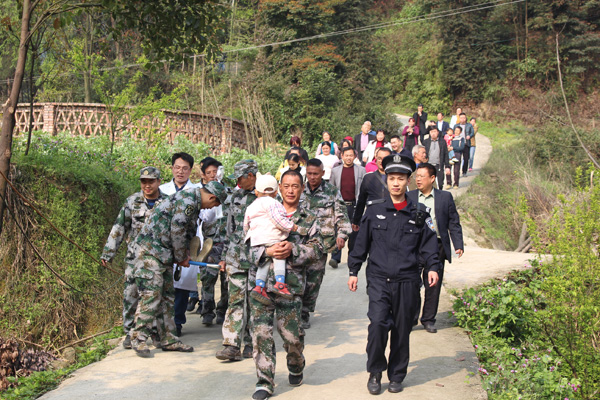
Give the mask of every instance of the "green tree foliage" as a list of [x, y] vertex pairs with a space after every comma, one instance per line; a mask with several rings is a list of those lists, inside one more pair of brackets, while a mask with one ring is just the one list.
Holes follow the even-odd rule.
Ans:
[[[540, 290], [541, 296], [538, 303], [541, 309], [539, 320], [545, 334], [559, 354], [567, 363], [573, 374], [581, 383], [582, 398], [589, 399], [597, 398], [600, 393], [600, 304], [600, 275], [599, 242], [600, 222], [594, 217], [600, 213], [600, 188], [595, 185], [580, 188], [576, 195], [568, 198], [563, 197], [560, 205], [555, 208], [551, 219], [545, 224], [528, 221], [531, 234], [537, 247], [552, 255], [552, 260], [544, 264], [542, 270], [544, 277]], [[542, 242], [541, 232], [546, 232], [548, 238]]]

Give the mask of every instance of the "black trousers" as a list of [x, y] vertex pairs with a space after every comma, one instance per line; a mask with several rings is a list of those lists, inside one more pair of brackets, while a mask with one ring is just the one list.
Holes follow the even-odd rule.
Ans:
[[462, 173], [465, 174], [468, 172], [468, 166], [470, 158], [470, 146], [465, 146], [465, 147], [462, 153], [463, 155], [463, 159], [462, 164], [463, 162], [462, 169]]
[[[421, 323], [424, 324], [428, 323], [431, 324], [435, 324], [441, 290], [444, 272], [444, 266], [446, 257], [444, 249], [440, 239], [438, 239], [439, 255], [439, 259], [444, 261], [442, 261], [438, 271], [439, 279], [437, 285], [430, 288], [428, 281], [428, 274], [431, 270], [428, 268], [423, 268], [422, 273], [422, 278], [425, 289], [424, 301], [421, 316]], [[414, 323], [416, 324], [418, 320], [419, 312], [421, 309], [421, 299], [419, 295], [418, 307]]]
[[[409, 362], [409, 336], [412, 329], [413, 318], [418, 309], [420, 284], [418, 281], [389, 282], [384, 279], [369, 279], [367, 290], [369, 300], [368, 315], [370, 322], [368, 327], [367, 358], [367, 371], [373, 374], [387, 370], [388, 381], [401, 382], [405, 379]], [[389, 363], [386, 359], [385, 354], [388, 338], [390, 332], [390, 344]]]
[[[349, 253], [352, 251], [358, 232], [352, 231], [349, 236], [348, 243], [348, 249]], [[354, 217], [355, 206], [355, 202], [351, 205], [346, 205], [349, 218], [350, 221], [352, 221]], [[335, 250], [332, 254], [331, 258], [335, 260], [339, 263], [341, 260], [342, 250]]]
[[437, 189], [442, 190], [444, 185], [445, 175], [445, 171], [442, 167], [442, 170], [438, 164], [433, 164], [436, 169], [436, 173]]

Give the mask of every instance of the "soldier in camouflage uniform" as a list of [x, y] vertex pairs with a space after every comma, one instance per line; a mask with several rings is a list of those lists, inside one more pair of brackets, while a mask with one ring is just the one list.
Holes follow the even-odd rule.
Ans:
[[327, 253], [342, 249], [352, 230], [345, 203], [338, 188], [322, 180], [324, 171], [322, 162], [318, 159], [311, 159], [307, 164], [306, 170], [307, 182], [304, 192], [311, 210], [318, 216], [322, 234], [325, 242], [325, 251], [319, 260], [307, 268], [306, 285], [303, 298], [302, 314], [303, 328], [306, 329], [310, 328], [310, 312], [314, 312], [318, 295], [326, 267]]
[[211, 182], [203, 188], [183, 190], [164, 200], [154, 209], [136, 239], [135, 244], [136, 259], [134, 273], [140, 296], [134, 327], [131, 334], [132, 346], [140, 357], [150, 357], [150, 351], [146, 344], [146, 340], [150, 334], [153, 321], [156, 321], [163, 351], [177, 351], [192, 352], [193, 348], [180, 342], [176, 334], [176, 326], [174, 320], [173, 262], [176, 262], [183, 267], [189, 267], [189, 243], [196, 231], [196, 225], [200, 209], [207, 209], [215, 206], [226, 199], [225, 188], [219, 182]]
[[239, 361], [243, 358], [240, 351], [241, 343], [245, 342], [244, 357], [251, 357], [252, 347], [248, 323], [248, 271], [251, 265], [248, 259], [249, 245], [244, 240], [243, 223], [246, 209], [256, 198], [254, 191], [258, 168], [255, 160], [243, 160], [235, 164], [234, 173], [229, 178], [236, 179], [239, 189], [235, 190], [229, 201], [224, 208], [224, 223], [220, 235], [227, 238], [222, 252], [220, 265], [222, 269], [226, 269], [229, 283], [229, 298], [228, 307], [222, 329], [224, 348], [216, 352], [216, 357], [221, 360]]
[[[210, 325], [215, 316], [215, 306], [216, 309], [217, 323], [222, 325], [227, 308], [228, 298], [227, 276], [225, 271], [221, 271], [208, 267], [200, 267], [200, 277], [202, 284], [201, 290], [202, 306], [198, 311], [203, 317], [202, 324]], [[221, 227], [225, 222], [223, 216], [210, 224], [203, 223], [203, 234], [205, 238], [211, 238], [213, 241], [213, 247], [207, 257], [207, 263], [219, 263], [221, 259], [226, 238], [221, 237]], [[215, 305], [215, 286], [220, 276], [221, 280], [221, 300]], [[226, 187], [228, 194], [228, 198], [231, 192], [230, 189]]]
[[133, 327], [135, 314], [138, 302], [138, 291], [133, 274], [135, 255], [133, 249], [135, 240], [155, 204], [159, 202], [166, 197], [159, 189], [160, 181], [160, 171], [154, 167], [145, 167], [140, 172], [141, 191], [129, 196], [122, 207], [112, 228], [102, 253], [101, 258], [103, 266], [112, 261], [124, 238], [127, 245], [124, 293], [123, 302], [123, 326], [126, 336], [123, 345], [126, 349], [131, 349], [130, 331]]
[[[252, 335], [254, 347], [253, 357], [256, 365], [258, 379], [253, 399], [266, 399], [273, 393], [276, 358], [275, 346], [273, 334], [275, 323], [282, 338], [287, 355], [288, 379], [291, 386], [298, 386], [302, 384], [305, 361], [303, 354], [304, 342], [304, 332], [300, 325], [301, 321], [302, 298], [305, 282], [306, 268], [319, 260], [324, 253], [324, 245], [317, 216], [308, 208], [305, 201], [300, 202], [303, 190], [302, 177], [298, 172], [289, 170], [283, 174], [280, 186], [284, 207], [292, 216], [292, 221], [299, 226], [297, 232], [291, 232], [286, 242], [277, 243], [266, 250], [262, 247], [255, 247], [250, 251], [253, 264], [249, 278], [253, 287], [257, 268], [256, 265], [271, 262], [271, 257], [287, 259], [286, 272], [286, 282], [293, 297], [290, 301], [279, 295], [274, 288], [275, 280], [273, 269], [269, 270], [266, 288], [273, 305], [265, 305], [251, 297], [250, 302]], [[269, 253], [266, 258], [262, 255], [265, 251]]]

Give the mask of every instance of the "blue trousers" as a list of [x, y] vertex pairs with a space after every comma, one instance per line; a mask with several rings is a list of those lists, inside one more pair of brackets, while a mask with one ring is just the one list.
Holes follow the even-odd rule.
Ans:
[[182, 325], [186, 323], [186, 317], [185, 315], [188, 303], [188, 299], [190, 291], [176, 288], [175, 291], [174, 312], [175, 314], [174, 318], [177, 328], [181, 328]]

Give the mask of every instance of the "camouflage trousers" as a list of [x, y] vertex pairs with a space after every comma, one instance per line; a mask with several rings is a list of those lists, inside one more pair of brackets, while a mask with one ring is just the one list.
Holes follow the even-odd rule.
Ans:
[[216, 307], [217, 312], [225, 314], [228, 304], [228, 289], [227, 276], [225, 272], [220, 272], [214, 268], [204, 267], [200, 267], [200, 278], [202, 283], [201, 292], [201, 297], [203, 306], [201, 312], [202, 315], [209, 313], [214, 313], [215, 307], [215, 286], [220, 276], [221, 281], [221, 298]]
[[176, 326], [174, 320], [174, 300], [175, 290], [173, 284], [173, 267], [172, 263], [165, 265], [152, 256], [144, 256], [136, 262], [135, 280], [139, 293], [139, 301], [135, 318], [135, 325], [131, 334], [131, 340], [140, 343], [145, 342], [151, 335], [153, 324], [155, 320], [159, 337], [163, 346], [179, 341], [176, 335]]
[[228, 273], [229, 289], [228, 307], [222, 328], [223, 342], [224, 345], [241, 347], [242, 342], [247, 345], [253, 344], [250, 335], [249, 325], [248, 282], [248, 271], [239, 271], [229, 274]]
[[325, 254], [317, 261], [306, 268], [306, 273], [304, 293], [302, 297], [302, 313], [306, 315], [310, 312], [314, 312], [321, 285], [322, 283], [326, 268], [327, 254]]
[[133, 276], [134, 264], [134, 260], [126, 260], [125, 279], [123, 297], [123, 326], [125, 334], [128, 334], [134, 327], [135, 316], [139, 298], [137, 285], [135, 282], [135, 277]]
[[256, 386], [256, 390], [265, 390], [273, 394], [276, 363], [276, 354], [274, 338], [274, 327], [276, 322], [277, 329], [284, 343], [284, 348], [287, 353], [287, 365], [290, 375], [299, 375], [303, 373], [305, 362], [303, 353], [304, 345], [304, 333], [300, 326], [300, 316], [302, 305], [302, 298], [295, 295], [291, 301], [279, 296], [271, 296], [274, 305], [266, 306], [250, 297], [251, 324], [253, 343], [253, 356], [256, 366], [258, 380]]
[[[218, 312], [224, 315], [227, 309], [228, 303], [228, 293], [227, 272], [220, 272], [214, 268], [204, 267], [200, 267], [200, 279], [202, 283], [201, 292], [202, 306], [201, 315], [209, 314], [209, 313], [214, 315], [215, 305], [215, 286], [220, 276], [221, 282], [220, 288], [221, 290], [221, 296], [220, 300], [216, 306], [217, 312]], [[222, 245], [223, 244], [217, 243], [210, 252], [207, 258], [207, 262], [212, 263], [218, 263], [223, 250]]]

